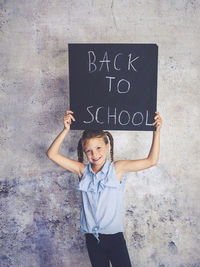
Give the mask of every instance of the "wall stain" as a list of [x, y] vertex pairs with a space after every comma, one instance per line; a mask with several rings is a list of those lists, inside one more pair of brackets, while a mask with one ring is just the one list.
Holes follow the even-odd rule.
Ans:
[[173, 254], [174, 255], [178, 253], [178, 249], [175, 243], [176, 242], [171, 241], [170, 243], [169, 241], [168, 248], [172, 255]]

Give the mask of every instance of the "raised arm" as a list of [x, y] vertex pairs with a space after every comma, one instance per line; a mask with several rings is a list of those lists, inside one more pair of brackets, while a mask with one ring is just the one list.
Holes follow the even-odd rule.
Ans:
[[159, 112], [155, 112], [156, 114], [153, 125], [157, 126], [156, 127], [156, 131], [153, 132], [153, 135], [152, 144], [147, 158], [145, 158], [137, 160], [120, 160], [115, 162], [115, 169], [117, 174], [118, 180], [121, 180], [122, 175], [127, 172], [134, 172], [145, 169], [149, 168], [156, 165], [158, 161], [159, 157], [160, 147], [160, 129], [162, 125], [162, 120], [159, 114]]
[[82, 175], [84, 170], [85, 166], [84, 164], [77, 161], [69, 158], [60, 154], [60, 148], [64, 140], [70, 129], [70, 124], [71, 126], [72, 121], [75, 121], [75, 119], [72, 114], [74, 113], [71, 111], [66, 111], [66, 114], [63, 119], [64, 127], [64, 128], [59, 135], [58, 135], [49, 148], [46, 154], [47, 154], [48, 158], [50, 159], [62, 167], [74, 173], [75, 173], [81, 178]]

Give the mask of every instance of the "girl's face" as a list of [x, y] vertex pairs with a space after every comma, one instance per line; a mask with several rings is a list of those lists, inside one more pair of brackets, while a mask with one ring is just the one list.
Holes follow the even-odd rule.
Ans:
[[87, 140], [84, 147], [84, 151], [87, 158], [90, 163], [92, 163], [92, 164], [100, 167], [101, 166], [105, 163], [107, 157], [107, 153], [109, 149], [109, 144], [105, 144], [103, 138], [91, 138]]

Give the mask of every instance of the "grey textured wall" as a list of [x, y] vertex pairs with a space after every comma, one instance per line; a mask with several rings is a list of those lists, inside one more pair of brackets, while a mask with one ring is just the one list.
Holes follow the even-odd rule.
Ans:
[[[75, 188], [78, 182], [76, 177], [50, 161], [45, 154], [51, 143], [63, 128], [62, 119], [69, 106], [68, 91], [68, 53], [67, 46], [69, 42], [157, 43], [159, 47], [158, 109], [164, 120], [161, 137], [161, 151], [159, 164], [151, 169], [126, 175], [125, 198], [126, 211], [124, 216], [125, 234], [133, 265], [139, 267], [200, 267], [200, 240], [199, 177], [200, 169], [199, 159], [200, 155], [199, 84], [200, 54], [199, 50], [200, 22], [200, 2], [193, 0], [133, 0], [88, 1], [74, 0], [37, 0], [33, 1], [19, 0], [0, 0], [0, 113], [0, 144], [1, 148], [0, 163], [1, 168], [0, 189], [0, 266], [29, 267], [59, 266], [64, 267], [90, 267], [83, 235], [79, 233], [79, 220], [80, 194]], [[136, 159], [146, 156], [150, 148], [152, 137], [152, 132], [113, 132], [116, 144], [115, 159]], [[61, 152], [76, 159], [76, 145], [81, 132], [73, 130], [63, 143]]]

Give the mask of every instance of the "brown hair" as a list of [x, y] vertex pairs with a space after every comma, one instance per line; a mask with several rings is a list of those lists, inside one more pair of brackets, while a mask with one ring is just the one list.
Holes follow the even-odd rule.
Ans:
[[[78, 156], [78, 160], [79, 162], [83, 162], [83, 158], [84, 156], [83, 152], [84, 146], [87, 140], [91, 138], [103, 138], [103, 139], [106, 145], [110, 141], [110, 153], [111, 161], [113, 161], [113, 150], [114, 146], [112, 134], [111, 136], [110, 132], [101, 130], [85, 130], [82, 134], [82, 136], [79, 141], [78, 143], [77, 152]], [[109, 138], [109, 141], [108, 140]]]

